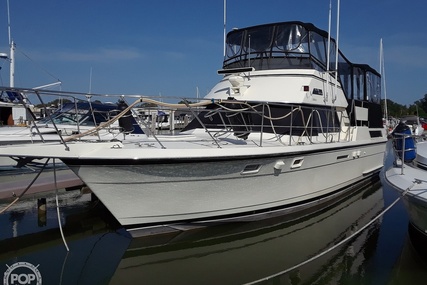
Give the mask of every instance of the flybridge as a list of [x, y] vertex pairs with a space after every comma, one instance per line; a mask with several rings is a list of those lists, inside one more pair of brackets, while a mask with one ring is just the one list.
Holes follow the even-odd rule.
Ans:
[[[328, 33], [314, 26], [313, 24], [294, 21], [261, 25], [240, 29], [235, 29], [228, 33], [226, 41], [226, 52], [221, 73], [227, 74], [227, 70], [235, 70], [241, 68], [252, 68], [256, 70], [287, 69], [313, 69], [323, 72], [327, 72], [327, 60], [330, 59], [330, 70], [335, 72], [336, 42], [331, 38], [329, 58], [327, 54], [328, 46]], [[380, 74], [368, 65], [351, 63], [339, 50], [338, 63], [339, 78], [342, 88], [348, 99], [368, 101], [380, 103], [381, 83]]]

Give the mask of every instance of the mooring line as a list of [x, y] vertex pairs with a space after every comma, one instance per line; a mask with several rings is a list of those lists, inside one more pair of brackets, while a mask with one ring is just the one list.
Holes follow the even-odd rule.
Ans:
[[66, 263], [68, 259], [69, 253], [69, 251], [67, 251], [66, 255], [63, 262], [60, 275], [59, 285], [62, 285], [63, 283], [63, 279], [65, 268]]
[[46, 160], [43, 166], [37, 174], [33, 179], [31, 182], [21, 194], [11, 202], [11, 203], [1, 210], [0, 209], [0, 214], [4, 213], [7, 210], [19, 200], [31, 187], [38, 178], [45, 168], [48, 163], [50, 159], [50, 158]]
[[294, 266], [287, 269], [266, 277], [253, 281], [243, 284], [248, 285], [256, 284], [287, 273], [311, 262], [340, 246], [348, 241], [360, 233], [376, 221], [392, 208], [398, 201], [406, 195], [417, 182], [415, 182], [405, 190], [400, 197], [399, 197], [385, 209], [373, 219], [368, 223], [364, 226], [345, 239], [326, 250]]
[[59, 207], [58, 194], [58, 190], [56, 173], [56, 169], [55, 158], [53, 158], [54, 179], [55, 190], [56, 196], [56, 205], [58, 221], [60, 231], [63, 242], [68, 253], [69, 249], [69, 248], [65, 239], [63, 232], [61, 220], [60, 215]]

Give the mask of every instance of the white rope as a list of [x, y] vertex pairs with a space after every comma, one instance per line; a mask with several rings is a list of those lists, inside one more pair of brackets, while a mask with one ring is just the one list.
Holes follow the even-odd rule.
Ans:
[[23, 192], [8, 205], [4, 208], [0, 210], [0, 214], [4, 213], [7, 210], [19, 200], [31, 187], [41, 174], [43, 170], [44, 170], [50, 159], [47, 159], [44, 164], [43, 166], [37, 174], [26, 188]]
[[159, 106], [174, 108], [178, 109], [183, 108], [194, 107], [198, 107], [205, 106], [211, 103], [211, 101], [204, 101], [196, 103], [192, 103], [187, 105], [185, 104], [176, 104], [166, 103], [142, 97], [138, 99], [117, 115], [110, 120], [102, 123], [98, 126], [87, 131], [76, 135], [65, 138], [64, 141], [67, 142], [87, 135], [91, 135], [101, 129], [109, 126], [120, 119], [122, 117], [136, 105], [140, 103], [148, 103], [155, 104]]
[[56, 172], [55, 157], [53, 160], [54, 178], [55, 189], [56, 197], [56, 205], [58, 221], [60, 231], [63, 242], [67, 252], [69, 252], [69, 248], [65, 239], [62, 227], [59, 208], [58, 193], [57, 181]]
[[381, 217], [388, 211], [403, 197], [404, 197], [417, 182], [415, 182], [405, 190], [400, 197], [399, 197], [391, 204], [384, 210], [368, 223], [357, 231], [345, 239], [326, 250], [294, 266], [280, 272], [274, 274], [245, 284], [246, 285], [256, 284], [287, 273], [311, 262], [342, 245], [360, 233]]

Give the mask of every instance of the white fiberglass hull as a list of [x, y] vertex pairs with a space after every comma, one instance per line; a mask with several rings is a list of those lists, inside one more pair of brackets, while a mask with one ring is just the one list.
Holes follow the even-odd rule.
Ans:
[[[427, 234], [427, 170], [405, 163], [402, 168], [400, 160], [398, 164], [394, 163], [395, 155], [393, 148], [391, 139], [387, 144], [387, 149], [385, 155], [384, 169], [381, 172], [380, 178], [384, 187], [396, 191], [401, 195], [403, 195], [403, 201], [409, 217], [410, 222], [423, 233]], [[423, 156], [425, 159], [427, 152], [427, 142], [417, 143], [417, 159], [421, 160]]]
[[98, 161], [96, 167], [91, 163], [73, 166], [71, 160], [64, 161], [92, 190], [122, 225], [126, 226], [176, 223], [241, 217], [253, 214], [302, 205], [332, 194], [367, 177], [381, 168], [384, 150], [384, 143], [346, 147], [338, 144], [322, 151], [278, 153], [274, 155], [251, 155], [246, 158], [236, 159], [235, 157], [205, 160], [194, 159], [190, 161], [182, 162], [168, 159], [153, 161], [146, 163], [142, 160], [127, 163], [102, 165], [106, 161]]

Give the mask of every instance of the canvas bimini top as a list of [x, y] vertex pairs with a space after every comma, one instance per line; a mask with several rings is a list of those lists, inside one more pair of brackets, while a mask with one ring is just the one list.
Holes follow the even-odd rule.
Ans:
[[[287, 69], [313, 69], [323, 72], [327, 72], [328, 33], [316, 27], [312, 24], [295, 21], [260, 25], [241, 29], [235, 29], [227, 34], [226, 45], [226, 52], [223, 64], [224, 70], [248, 67], [252, 67], [256, 70]], [[338, 59], [338, 67], [339, 79], [347, 99], [353, 99], [380, 103], [381, 95], [381, 76], [376, 70], [365, 64], [357, 64], [350, 62], [339, 50]], [[330, 44], [329, 71], [335, 71], [336, 62], [336, 41], [331, 38]]]

